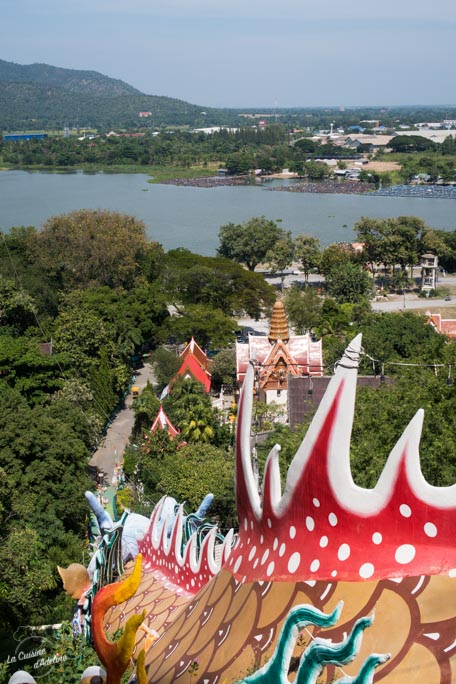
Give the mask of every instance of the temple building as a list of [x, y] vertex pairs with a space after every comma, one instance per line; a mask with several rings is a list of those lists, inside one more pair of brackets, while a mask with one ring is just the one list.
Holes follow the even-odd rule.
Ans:
[[250, 361], [254, 364], [256, 380], [256, 392], [259, 399], [268, 403], [274, 401], [281, 404], [287, 404], [288, 376], [302, 377], [300, 376], [319, 377], [323, 375], [323, 368], [322, 345], [321, 341], [314, 341], [309, 333], [302, 335], [296, 335], [290, 334], [283, 302], [279, 300], [274, 303], [268, 336], [249, 335], [247, 343], [236, 343], [237, 380], [241, 387]]

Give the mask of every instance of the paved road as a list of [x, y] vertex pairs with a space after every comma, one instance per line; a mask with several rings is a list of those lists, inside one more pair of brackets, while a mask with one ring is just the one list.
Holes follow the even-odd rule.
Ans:
[[[131, 392], [127, 397], [125, 403], [125, 408], [121, 409], [108, 429], [107, 433], [100, 446], [93, 455], [89, 465], [97, 467], [107, 474], [108, 483], [111, 483], [112, 478], [116, 462], [121, 462], [125, 448], [128, 444], [134, 422], [134, 414], [131, 407], [133, 400]], [[154, 382], [154, 378], [152, 369], [150, 365], [146, 363], [142, 369], [136, 371], [136, 378], [135, 385], [142, 390], [146, 385], [148, 381]]]
[[418, 298], [415, 296], [406, 295], [405, 302], [403, 297], [399, 296], [393, 301], [378, 302], [374, 301], [370, 303], [374, 311], [386, 311], [384, 312], [411, 310], [429, 310], [434, 313], [439, 313], [439, 310], [456, 305], [456, 299], [452, 299], [451, 301], [446, 301], [443, 299], [428, 299]]

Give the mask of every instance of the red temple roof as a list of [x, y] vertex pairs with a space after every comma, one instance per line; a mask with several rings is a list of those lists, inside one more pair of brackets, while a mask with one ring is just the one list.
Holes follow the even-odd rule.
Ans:
[[197, 360], [200, 366], [206, 370], [208, 370], [209, 365], [209, 361], [205, 353], [197, 343], [192, 336], [190, 341], [180, 355], [181, 358], [184, 359], [190, 354], [194, 356]]
[[428, 323], [433, 326], [436, 331], [452, 339], [456, 339], [456, 319], [442, 319], [441, 314], [429, 314]]
[[161, 405], [159, 411], [150, 429], [151, 432], [154, 432], [158, 429], [167, 430], [171, 439], [173, 439], [179, 432], [173, 425], [166, 414], [162, 406]]
[[177, 373], [179, 375], [185, 377], [189, 375], [202, 384], [206, 392], [209, 393], [211, 384], [211, 374], [205, 369], [207, 368], [201, 366], [197, 357], [190, 352], [185, 357], [182, 364]]

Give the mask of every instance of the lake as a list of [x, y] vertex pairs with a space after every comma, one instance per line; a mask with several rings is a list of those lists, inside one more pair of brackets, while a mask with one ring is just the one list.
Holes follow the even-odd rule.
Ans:
[[13, 226], [26, 225], [40, 226], [51, 216], [79, 209], [109, 209], [132, 214], [145, 222], [149, 238], [160, 242], [166, 250], [178, 247], [184, 247], [203, 255], [214, 255], [218, 244], [218, 232], [221, 225], [231, 222], [238, 223], [255, 216], [263, 215], [272, 220], [281, 219], [281, 226], [295, 235], [303, 232], [317, 236], [324, 246], [336, 241], [354, 241], [353, 225], [363, 216], [382, 218], [404, 215], [415, 215], [424, 219], [431, 227], [452, 230], [456, 229], [456, 201], [449, 199], [432, 199], [357, 195], [272, 192], [267, 189], [285, 181], [268, 181], [262, 185], [232, 186], [213, 188], [182, 187], [147, 183], [149, 176], [142, 174], [85, 174], [81, 172], [64, 174], [18, 171], [0, 171], [0, 230], [4, 231]]

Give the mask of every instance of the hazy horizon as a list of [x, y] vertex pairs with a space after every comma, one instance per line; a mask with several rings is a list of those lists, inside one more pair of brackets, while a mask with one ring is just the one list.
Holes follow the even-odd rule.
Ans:
[[361, 107], [436, 106], [449, 100], [455, 91], [456, 79], [453, 66], [456, 60], [456, 9], [453, 0], [436, 0], [432, 5], [403, 0], [385, 0], [374, 7], [362, 0], [348, 0], [343, 6], [335, 0], [328, 0], [324, 6], [316, 6], [304, 0], [282, 0], [281, 6], [271, 0], [233, 0], [228, 4], [216, 4], [207, 0], [194, 0], [190, 3], [179, 0], [84, 0], [66, 5], [56, 0], [3, 0], [0, 33], [3, 59], [23, 64], [38, 62], [71, 69], [94, 70], [126, 82], [147, 94], [171, 97], [208, 107], [259, 109], [323, 107]]

